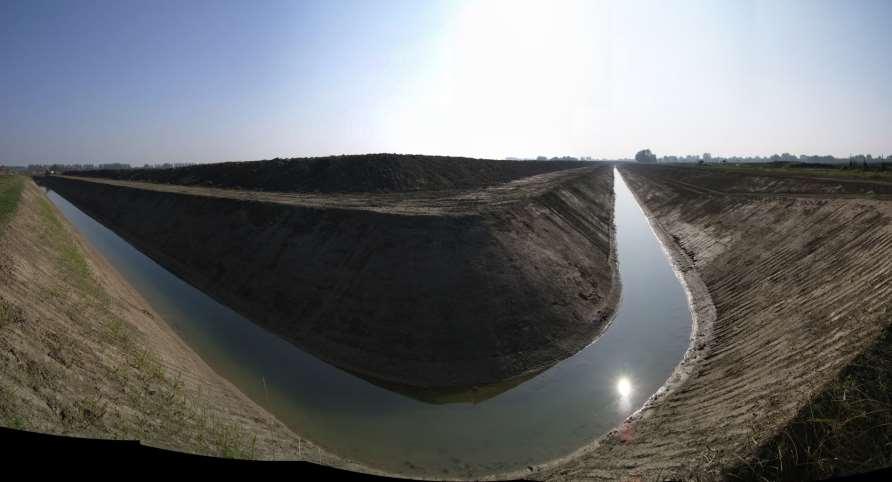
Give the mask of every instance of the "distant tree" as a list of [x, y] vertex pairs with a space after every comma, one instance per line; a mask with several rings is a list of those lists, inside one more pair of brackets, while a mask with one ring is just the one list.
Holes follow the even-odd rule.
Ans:
[[643, 149], [645, 150], [638, 151], [635, 156], [635, 161], [642, 163], [656, 163], [657, 159], [656, 155], [651, 152], [650, 149]]
[[712, 157], [710, 153], [707, 152], [702, 155], [702, 159], [703, 161], [708, 163], [709, 162], [712, 160]]
[[781, 160], [782, 162], [791, 163], [795, 162], [799, 159], [797, 157], [789, 153], [786, 152], [781, 155]]

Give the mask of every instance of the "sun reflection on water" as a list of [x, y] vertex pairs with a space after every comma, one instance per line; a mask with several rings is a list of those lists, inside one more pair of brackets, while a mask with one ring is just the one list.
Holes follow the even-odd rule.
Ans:
[[620, 377], [617, 382], [617, 391], [622, 398], [628, 398], [631, 394], [632, 388], [631, 382], [628, 377]]
[[632, 381], [628, 376], [620, 376], [616, 382], [615, 388], [618, 395], [617, 405], [620, 412], [624, 413], [630, 411], [632, 407], [632, 395], [634, 388]]

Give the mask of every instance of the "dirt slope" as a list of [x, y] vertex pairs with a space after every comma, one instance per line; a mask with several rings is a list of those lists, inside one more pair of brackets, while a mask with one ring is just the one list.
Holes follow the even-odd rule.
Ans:
[[19, 178], [23, 188], [10, 217], [0, 228], [0, 425], [26, 430], [101, 438], [136, 439], [150, 445], [193, 453], [244, 458], [305, 459], [340, 466], [353, 466], [301, 439], [217, 375], [183, 343], [120, 276], [81, 239], [32, 181]]
[[761, 195], [734, 196], [722, 193], [723, 186], [738, 185], [741, 180], [682, 176], [677, 168], [633, 165], [620, 168], [628, 182], [682, 258], [686, 258], [707, 289], [716, 315], [708, 335], [694, 343], [700, 358], [692, 364], [690, 377], [637, 415], [637, 419], [586, 448], [570, 460], [534, 475], [547, 480], [706, 478], [721, 478], [728, 468], [755, 459], [758, 450], [786, 426], [858, 356], [876, 344], [883, 329], [889, 325], [892, 296], [892, 203], [866, 199], [777, 195], [764, 186], [756, 186]]
[[596, 336], [612, 313], [619, 292], [614, 287], [612, 171], [607, 165], [535, 176], [480, 190], [466, 190], [442, 194], [288, 195], [126, 182], [50, 177], [44, 182], [195, 286], [326, 361], [373, 379], [420, 387], [454, 387], [494, 383], [540, 371], [579, 350]]
[[574, 161], [509, 161], [438, 156], [383, 154], [354, 155], [205, 164], [171, 169], [141, 169], [86, 171], [67, 173], [73, 175], [195, 186], [210, 186], [260, 191], [291, 192], [318, 192], [322, 193], [431, 191], [453, 189], [473, 189], [504, 183], [524, 177], [565, 169], [582, 167], [587, 163]]

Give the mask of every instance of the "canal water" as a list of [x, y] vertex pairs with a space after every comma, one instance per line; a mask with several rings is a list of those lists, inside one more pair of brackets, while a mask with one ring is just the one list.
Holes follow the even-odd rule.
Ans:
[[335, 454], [378, 468], [408, 476], [477, 477], [525, 468], [565, 456], [620, 424], [665, 382], [687, 348], [692, 326], [686, 294], [640, 207], [617, 170], [615, 173], [617, 251], [622, 285], [622, 299], [610, 327], [596, 342], [551, 368], [516, 385], [500, 387], [484, 395], [431, 400], [388, 390], [320, 361], [260, 327], [176, 277], [56, 193], [48, 192], [49, 198], [100, 253], [133, 285], [163, 318], [208, 364], [299, 434]]

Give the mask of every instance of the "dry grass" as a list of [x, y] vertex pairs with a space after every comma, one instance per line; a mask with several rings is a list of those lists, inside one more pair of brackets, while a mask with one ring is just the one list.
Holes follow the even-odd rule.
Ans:
[[892, 330], [887, 329], [873, 347], [861, 355], [834, 380], [822, 394], [802, 409], [792, 423], [760, 448], [754, 460], [739, 465], [726, 472], [727, 478], [734, 480], [811, 480], [858, 473], [892, 466]]
[[10, 213], [4, 229], [0, 231], [0, 271], [0, 425], [24, 430], [101, 438], [138, 439], [150, 445], [215, 456], [245, 458], [269, 457], [293, 454], [288, 458], [297, 458], [298, 439], [200, 365], [201, 361], [173, 339], [143, 304], [102, 261], [92, 255], [36, 186], [20, 178], [0, 178], [0, 197]]

